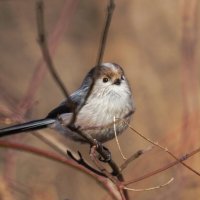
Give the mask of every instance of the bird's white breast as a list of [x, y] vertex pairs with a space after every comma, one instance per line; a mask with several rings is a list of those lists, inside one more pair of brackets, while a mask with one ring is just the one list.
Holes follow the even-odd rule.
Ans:
[[119, 91], [110, 91], [105, 95], [103, 95], [103, 91], [99, 91], [99, 95], [96, 93], [91, 95], [88, 100], [86, 104], [87, 105], [84, 105], [77, 117], [77, 124], [82, 127], [87, 126], [104, 126], [108, 124], [113, 122], [113, 117], [120, 118], [124, 118], [129, 112], [133, 110], [132, 97], [130, 92], [125, 91], [121, 88], [116, 86], [116, 90], [121, 90], [121, 92]]

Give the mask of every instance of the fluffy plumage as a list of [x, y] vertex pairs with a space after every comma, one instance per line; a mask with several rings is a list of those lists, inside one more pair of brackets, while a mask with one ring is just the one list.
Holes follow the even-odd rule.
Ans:
[[[135, 111], [135, 107], [133, 103], [132, 94], [128, 82], [125, 77], [123, 69], [119, 65], [112, 63], [103, 63], [97, 70], [91, 69], [83, 81], [81, 87], [70, 96], [76, 107], [78, 107], [84, 100], [86, 96], [88, 90], [93, 79], [95, 79], [94, 87], [87, 101], [78, 114], [76, 119], [75, 126], [77, 126], [83, 131], [88, 134], [89, 134], [100, 142], [106, 142], [114, 137], [113, 120], [114, 117], [123, 119], [129, 122], [131, 118], [131, 114]], [[2, 129], [0, 129], [0, 136], [8, 135], [26, 131], [35, 130], [42, 128], [47, 127], [53, 128], [62, 133], [66, 136], [74, 140], [78, 141], [85, 142], [83, 138], [76, 133], [68, 129], [67, 126], [72, 116], [72, 110], [69, 105], [68, 101], [64, 101], [57, 107], [50, 112], [45, 119], [30, 122], [23, 124], [10, 127]], [[116, 130], [118, 134], [122, 133], [127, 127], [127, 126], [124, 122], [119, 120], [120, 121], [116, 121]], [[13, 130], [10, 133], [9, 130]]]

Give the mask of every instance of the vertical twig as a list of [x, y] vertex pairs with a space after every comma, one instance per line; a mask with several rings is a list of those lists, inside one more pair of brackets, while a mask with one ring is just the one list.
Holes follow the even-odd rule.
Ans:
[[45, 28], [44, 17], [44, 4], [42, 0], [38, 0], [36, 6], [37, 12], [37, 21], [38, 39], [39, 45], [40, 45], [44, 60], [46, 61], [47, 65], [48, 68], [51, 74], [55, 81], [58, 85], [63, 94], [67, 99], [70, 104], [70, 108], [74, 108], [73, 102], [72, 102], [68, 92], [63, 83], [58, 75], [56, 71], [52, 60], [50, 55], [46, 38]]
[[[23, 116], [25, 116], [28, 109], [32, 107], [35, 95], [39, 88], [43, 80], [46, 73], [47, 68], [45, 67], [45, 63], [42, 57], [38, 62], [34, 73], [27, 89], [27, 91], [21, 101], [17, 107], [17, 111], [15, 112], [18, 114], [14, 114], [14, 119], [18, 117], [18, 115]], [[51, 34], [49, 37], [49, 44], [50, 54], [52, 55], [54, 54], [58, 44], [59, 44], [59, 41], [63, 35], [64, 32], [68, 26], [76, 4], [78, 0], [72, 0], [68, 1], [66, 0], [63, 5], [61, 13]]]
[[112, 18], [113, 13], [115, 6], [114, 0], [110, 0], [110, 2], [107, 8], [107, 14], [104, 27], [100, 42], [99, 46], [99, 50], [97, 56], [96, 66], [100, 65], [102, 62], [105, 50], [107, 38], [108, 38], [108, 34]]
[[[43, 5], [42, 1], [40, 0], [37, 5], [37, 14], [38, 29], [39, 41], [45, 61], [46, 61], [49, 68], [55, 80], [69, 101], [72, 101], [71, 100], [67, 91], [63, 85], [59, 77], [56, 73], [54, 69], [53, 63], [51, 59], [50, 55], [48, 52], [48, 48], [47, 46], [44, 26]], [[84, 133], [76, 128], [75, 127], [75, 130], [73, 126], [76, 120], [76, 117], [78, 113], [84, 105], [90, 95], [94, 85], [96, 76], [94, 76], [91, 84], [86, 95], [84, 100], [74, 111], [74, 113], [69, 125], [69, 129], [71, 126], [71, 129], [84, 138], [93, 146], [99, 146], [99, 143], [95, 140], [89, 135]], [[100, 48], [98, 56], [98, 60], [97, 64], [96, 69], [97, 70], [103, 58], [103, 54], [105, 49], [107, 37], [111, 21], [114, 8], [114, 0], [110, 0], [108, 6], [107, 15], [105, 25], [100, 44]], [[119, 181], [124, 181], [123, 175], [121, 173], [119, 168], [115, 162], [111, 159], [109, 163], [108, 163], [117, 177]], [[98, 153], [104, 158], [106, 159], [107, 157], [107, 152], [101, 148], [97, 148]], [[123, 194], [127, 200], [129, 199], [128, 194], [126, 190], [123, 190]], [[71, 106], [73, 106], [72, 102], [71, 102]]]
[[[27, 89], [27, 91], [19, 104], [20, 105], [12, 105], [14, 109], [13, 108], [11, 116], [9, 116], [11, 119], [20, 121], [24, 121], [26, 113], [33, 105], [35, 95], [37, 91], [41, 85], [42, 80], [43, 80], [46, 73], [46, 69], [45, 64], [42, 58], [38, 61], [38, 63], [34, 73]], [[50, 36], [50, 48], [51, 56], [55, 51], [60, 39], [64, 32], [67, 26], [67, 23], [69, 23], [71, 16], [74, 12], [73, 11], [75, 7], [77, 1], [75, 0], [71, 0], [69, 1], [65, 1], [64, 5], [63, 5], [61, 13], [58, 19], [55, 27], [52, 32]], [[5, 155], [6, 160], [5, 163], [5, 171], [4, 173], [6, 178], [9, 176], [13, 176], [14, 178], [14, 174], [12, 168], [14, 165], [16, 158], [17, 155], [12, 152], [14, 151], [8, 151]], [[17, 140], [16, 136], [13, 140]]]
[[102, 61], [104, 52], [106, 45], [107, 38], [110, 25], [112, 17], [113, 12], [115, 7], [114, 0], [108, 0], [109, 2], [107, 8], [107, 14], [103, 31], [100, 41], [99, 47], [99, 51], [98, 53], [96, 67], [95, 71], [94, 76], [88, 90], [86, 95], [84, 99], [76, 109], [75, 113], [72, 118], [70, 123], [71, 125], [75, 123], [76, 119], [76, 116], [78, 113], [82, 108], [84, 106], [92, 91], [95, 83], [96, 73], [97, 70]]

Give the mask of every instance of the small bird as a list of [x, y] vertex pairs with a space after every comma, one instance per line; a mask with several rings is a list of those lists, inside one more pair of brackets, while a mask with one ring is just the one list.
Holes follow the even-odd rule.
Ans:
[[[126, 128], [131, 119], [131, 117], [135, 110], [135, 107], [131, 90], [122, 68], [118, 64], [112, 63], [103, 63], [97, 68], [92, 68], [85, 77], [79, 89], [70, 95], [70, 98], [75, 108], [78, 109], [84, 103], [77, 114], [76, 119], [73, 125], [83, 132], [91, 136], [99, 142], [103, 143], [114, 138], [116, 134], [122, 133]], [[69, 100], [65, 100], [57, 107], [50, 112], [45, 118], [33, 121], [0, 129], [0, 137], [6, 136], [19, 133], [42, 129], [47, 127], [55, 129], [71, 139], [78, 142], [87, 143], [86, 139], [85, 139], [75, 131], [69, 128], [68, 126], [73, 116], [73, 110]], [[93, 80], [95, 80], [93, 87], [85, 103], [84, 102]], [[115, 124], [116, 130], [114, 130], [114, 118], [116, 118]], [[125, 120], [128, 123], [124, 123]]]

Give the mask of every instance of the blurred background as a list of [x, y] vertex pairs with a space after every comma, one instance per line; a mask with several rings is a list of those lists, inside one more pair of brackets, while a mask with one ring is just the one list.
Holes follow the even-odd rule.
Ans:
[[[156, 0], [116, 0], [116, 7], [113, 17], [104, 58], [104, 62], [114, 62], [120, 64], [124, 69], [132, 89], [137, 106], [131, 125], [138, 131], [172, 151], [177, 156], [182, 156], [200, 146], [199, 104], [200, 62], [199, 54], [200, 48], [199, 40], [200, 4], [197, 0], [170, 0], [166, 1]], [[0, 0], [0, 126], [2, 127], [20, 120], [21, 116], [31, 119], [42, 118], [54, 107], [64, 99], [63, 95], [53, 80], [43, 63], [40, 49], [37, 40], [37, 33], [35, 1], [19, 0]], [[85, 75], [95, 63], [101, 34], [104, 21], [107, 1], [77, 0], [45, 0], [45, 22], [46, 30], [49, 40], [49, 46], [57, 71], [70, 93], [79, 87]], [[8, 149], [0, 148], [0, 193], [1, 199], [12, 200], [38, 200], [42, 199], [55, 200], [81, 200], [94, 199], [98, 200], [111, 199], [107, 192], [97, 181], [77, 170], [34, 155]], [[199, 199], [200, 193], [199, 177], [181, 165], [177, 165], [166, 171], [149, 178], [128, 186], [134, 188], [147, 188], [162, 184], [168, 181], [171, 177], [175, 178], [174, 182], [167, 186], [158, 190], [138, 192], [130, 192], [131, 199], [144, 200], [182, 199]], [[125, 169], [124, 174], [126, 180], [137, 178], [166, 165], [174, 160], [166, 153], [155, 147], [134, 161]], [[118, 138], [124, 153], [128, 157], [138, 150], [147, 148], [151, 145], [131, 131], [128, 130]], [[18, 136], [6, 138], [6, 140], [26, 144], [50, 151], [54, 151], [33, 135], [24, 133]], [[45, 134], [51, 134], [58, 140], [75, 151], [79, 149], [88, 160], [89, 147], [85, 145], [81, 146], [63, 138], [57, 133], [47, 129]], [[124, 162], [120, 155], [115, 140], [105, 143], [112, 153], [113, 158], [119, 165]], [[185, 162], [198, 171], [200, 171], [200, 164], [199, 153]]]

